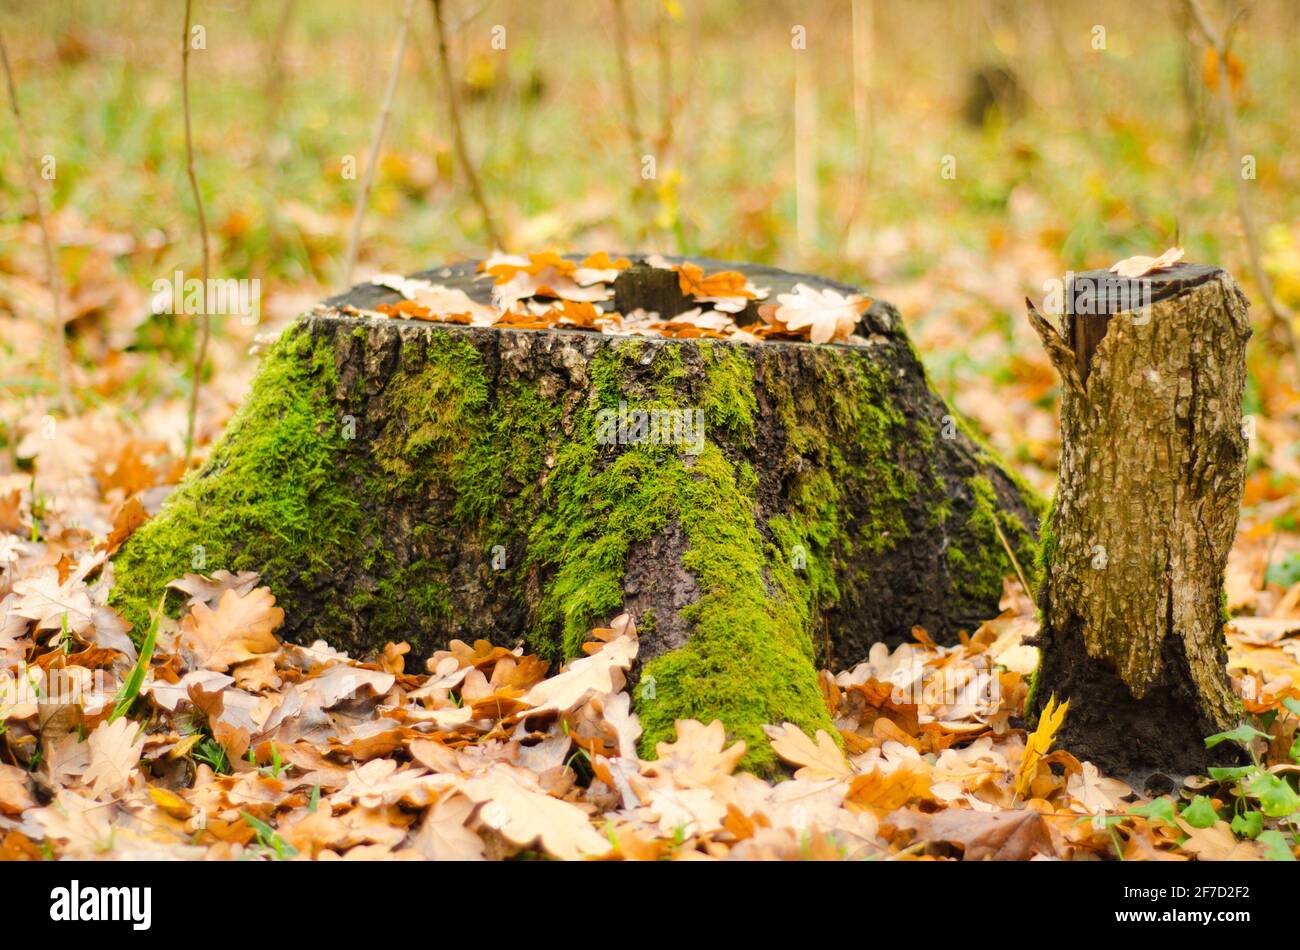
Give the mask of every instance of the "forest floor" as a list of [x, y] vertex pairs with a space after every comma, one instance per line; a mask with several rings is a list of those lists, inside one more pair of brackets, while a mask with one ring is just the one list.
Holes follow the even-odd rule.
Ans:
[[[0, 322], [3, 326], [0, 414], [0, 664], [10, 672], [59, 670], [91, 687], [78, 704], [47, 703], [8, 678], [0, 695], [0, 859], [43, 856], [500, 857], [522, 852], [562, 857], [833, 857], [1292, 858], [1300, 751], [1300, 383], [1268, 327], [1247, 265], [1224, 146], [1216, 132], [1190, 146], [1178, 97], [1178, 44], [1156, 44], [1135, 56], [1120, 16], [1104, 68], [1076, 59], [1096, 123], [1061, 125], [1072, 90], [1049, 47], [1003, 52], [1045, 76], [1025, 117], [988, 129], [960, 125], [962, 48], [904, 42], [881, 52], [880, 75], [906, 61], [931, 80], [877, 88], [869, 196], [856, 205], [830, 196], [857, 193], [850, 95], [844, 67], [821, 59], [816, 233], [795, 229], [789, 70], [770, 55], [772, 74], [754, 82], [721, 22], [693, 21], [669, 100], [673, 131], [649, 202], [630, 201], [627, 147], [608, 50], [555, 65], [566, 40], [541, 28], [543, 10], [517, 26], [508, 68], [465, 28], [457, 44], [468, 99], [468, 130], [491, 199], [515, 247], [621, 251], [633, 248], [778, 263], [845, 280], [899, 306], [935, 384], [1035, 486], [1050, 492], [1057, 458], [1056, 380], [1023, 317], [1024, 296], [1042, 297], [1044, 280], [1182, 242], [1189, 260], [1220, 262], [1246, 286], [1256, 324], [1246, 410], [1254, 426], [1244, 508], [1227, 578], [1231, 675], [1252, 717], [1234, 737], [1254, 763], [1147, 799], [1051, 745], [1050, 717], [1031, 735], [1014, 725], [1034, 665], [1032, 604], [1009, 580], [1003, 610], [954, 648], [879, 646], [854, 669], [824, 673], [824, 693], [845, 747], [774, 722], [770, 741], [793, 775], [770, 781], [734, 771], [742, 754], [715, 725], [686, 723], [653, 762], [640, 760], [624, 675], [637, 648], [633, 623], [594, 633], [592, 653], [558, 671], [504, 648], [460, 644], [411, 671], [400, 646], [360, 659], [276, 640], [277, 608], [252, 577], [189, 578], [186, 615], [162, 625], [147, 675], [132, 685], [137, 651], [106, 605], [113, 551], [182, 475], [191, 323], [149, 314], [153, 282], [196, 269], [197, 240], [187, 186], [172, 26], [146, 4], [73, 19], [51, 7], [10, 46], [36, 152], [58, 159], [46, 196], [63, 276], [73, 411], [65, 412], [50, 367], [49, 301], [41, 238], [19, 170], [12, 123], [0, 122]], [[197, 417], [200, 461], [238, 404], [256, 368], [253, 342], [336, 289], [356, 184], [337, 173], [344, 156], [365, 154], [386, 61], [396, 23], [315, 9], [292, 27], [280, 83], [266, 66], [273, 5], [256, 3], [251, 14], [214, 13], [207, 57], [196, 62], [195, 132], [219, 275], [261, 280], [262, 324], [219, 321]], [[416, 26], [367, 219], [359, 278], [482, 254], [480, 221], [455, 173], [425, 21]], [[1265, 263], [1283, 301], [1300, 308], [1300, 207], [1292, 110], [1276, 90], [1294, 87], [1295, 62], [1263, 42], [1262, 30], [1243, 39], [1242, 128], [1261, 165], [1249, 192], [1265, 230]], [[922, 679], [952, 686], [937, 704], [901, 689]], [[638, 66], [654, 76], [654, 46], [637, 47]], [[123, 686], [135, 699], [130, 716], [113, 717]], [[939, 177], [943, 155], [957, 155], [958, 178]], [[705, 63], [686, 81], [682, 62]]]

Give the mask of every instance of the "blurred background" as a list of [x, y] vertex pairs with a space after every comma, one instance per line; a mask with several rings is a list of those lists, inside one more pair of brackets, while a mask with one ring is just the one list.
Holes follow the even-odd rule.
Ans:
[[[1190, 260], [1222, 264], [1246, 287], [1257, 329], [1246, 410], [1255, 423], [1247, 507], [1229, 591], [1234, 607], [1266, 612], [1300, 579], [1296, 534], [1300, 400], [1284, 319], [1270, 319], [1246, 248], [1242, 193], [1259, 234], [1260, 263], [1281, 305], [1300, 308], [1299, 2], [1255, 2], [1235, 24], [1230, 56], [1210, 53], [1185, 3], [829, 0], [803, 3], [726, 0], [443, 0], [447, 55], [466, 148], [500, 241], [511, 251], [656, 251], [770, 263], [841, 278], [899, 306], [936, 385], [1030, 481], [1050, 491], [1056, 466], [1056, 381], [1024, 319], [1024, 296], [1042, 297], [1047, 280], [1181, 243]], [[51, 303], [40, 232], [9, 103], [0, 117], [0, 488], [20, 487], [19, 505], [45, 504], [42, 483], [90, 468], [139, 470], [120, 490], [166, 486], [180, 474], [194, 321], [149, 314], [153, 281], [199, 271], [200, 236], [187, 173], [180, 77], [184, 3], [179, 0], [0, 0], [0, 22], [34, 160], [53, 158], [54, 174], [39, 181], [61, 275], [72, 406], [60, 406], [51, 351]], [[229, 417], [256, 366], [250, 343], [345, 284], [348, 237], [403, 18], [404, 0], [195, 0], [193, 14], [206, 46], [191, 52], [190, 83], [196, 169], [212, 234], [212, 276], [260, 279], [264, 316], [256, 328], [217, 318], [198, 417], [199, 455]], [[488, 254], [493, 241], [458, 154], [431, 0], [416, 0], [362, 228], [354, 279]], [[65, 422], [75, 447], [54, 449], [34, 436], [48, 417]], [[1206, 19], [1221, 32], [1239, 6], [1201, 0]], [[1237, 150], [1230, 149], [1217, 91], [1221, 79], [1231, 103]]]

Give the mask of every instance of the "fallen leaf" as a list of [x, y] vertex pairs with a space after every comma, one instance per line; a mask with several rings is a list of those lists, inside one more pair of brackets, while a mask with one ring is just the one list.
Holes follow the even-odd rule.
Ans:
[[896, 812], [882, 820], [882, 824], [914, 832], [918, 840], [930, 842], [945, 842], [960, 846], [965, 861], [992, 860], [1026, 860], [1036, 855], [1056, 856], [1045, 822], [1039, 812], [1029, 809], [981, 812], [950, 808], [934, 814], [906, 811]]
[[794, 778], [810, 781], [816, 781], [829, 778], [846, 778], [852, 774], [852, 770], [833, 738], [823, 730], [817, 730], [815, 743], [797, 726], [788, 722], [780, 726], [765, 726], [764, 730], [771, 741], [772, 747], [779, 757], [790, 764], [800, 766]]
[[92, 795], [97, 798], [118, 793], [126, 787], [143, 751], [139, 725], [126, 717], [112, 722], [101, 723], [88, 737], [89, 763], [82, 777], [82, 781], [91, 786]]
[[1180, 247], [1171, 247], [1158, 257], [1135, 256], [1120, 261], [1110, 267], [1110, 272], [1122, 277], [1131, 279], [1143, 277], [1151, 273], [1171, 267], [1180, 261], [1184, 255], [1184, 250]]
[[223, 592], [215, 610], [202, 603], [196, 603], [181, 624], [181, 639], [195, 654], [200, 666], [213, 671], [224, 672], [234, 665], [253, 658], [260, 654], [276, 652], [279, 645], [272, 632], [284, 622], [284, 611], [275, 606], [275, 599], [268, 588], [262, 586], [241, 597], [233, 589]]

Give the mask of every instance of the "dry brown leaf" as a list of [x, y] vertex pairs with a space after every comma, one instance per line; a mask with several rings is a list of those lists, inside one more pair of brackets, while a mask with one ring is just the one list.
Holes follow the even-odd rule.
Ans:
[[983, 812], [949, 808], [934, 814], [906, 811], [896, 812], [882, 820], [882, 824], [915, 832], [917, 840], [952, 843], [963, 848], [963, 860], [1026, 860], [1036, 855], [1056, 856], [1050, 836], [1041, 815], [1030, 809]]
[[878, 768], [853, 777], [844, 800], [858, 807], [869, 809], [881, 816], [900, 808], [907, 804], [934, 800], [929, 772], [921, 765], [906, 763], [888, 772]]
[[118, 793], [126, 787], [143, 751], [139, 725], [132, 720], [124, 717], [110, 723], [106, 722], [99, 725], [88, 737], [89, 762], [81, 781], [91, 786], [92, 795], [97, 798]]
[[481, 804], [479, 820], [516, 846], [527, 847], [536, 843], [558, 857], [571, 860], [603, 854], [610, 849], [610, 842], [592, 826], [586, 814], [574, 805], [557, 800], [526, 784], [521, 770], [495, 765], [483, 776], [471, 778], [462, 785], [461, 791], [473, 801]]
[[200, 574], [188, 573], [181, 578], [170, 582], [168, 587], [182, 592], [188, 595], [188, 605], [192, 606], [203, 602], [209, 606], [216, 604], [227, 590], [232, 590], [242, 598], [255, 588], [259, 579], [258, 573], [253, 571], [241, 571], [236, 574], [225, 570], [217, 570], [209, 577]]
[[637, 654], [638, 646], [635, 638], [624, 636], [608, 643], [596, 653], [573, 660], [558, 674], [535, 685], [523, 696], [522, 701], [538, 712], [549, 710], [563, 712], [574, 710], [594, 694], [607, 695], [621, 690], [624, 683], [623, 671], [629, 669]]
[[852, 773], [852, 769], [832, 737], [823, 730], [818, 730], [815, 743], [796, 725], [788, 722], [780, 726], [765, 726], [764, 730], [771, 741], [772, 748], [783, 761], [800, 767], [795, 774], [796, 779], [811, 781], [848, 778]]
[[475, 802], [461, 795], [453, 794], [444, 797], [427, 810], [424, 819], [411, 840], [411, 845], [429, 860], [479, 861], [484, 859], [484, 843], [481, 837], [465, 825], [476, 808]]
[[17, 815], [36, 804], [31, 796], [29, 778], [27, 771], [16, 766], [0, 764], [0, 813]]
[[262, 586], [241, 597], [233, 589], [223, 592], [215, 610], [202, 603], [196, 604], [182, 622], [181, 641], [192, 650], [202, 668], [220, 672], [262, 654], [276, 652], [279, 644], [272, 632], [284, 622], [284, 611], [275, 606], [275, 599], [268, 588]]
[[1131, 279], [1143, 277], [1151, 273], [1171, 267], [1180, 261], [1184, 255], [1184, 250], [1180, 247], [1171, 247], [1158, 257], [1135, 256], [1120, 261], [1110, 267], [1110, 272], [1116, 274], [1121, 277]]
[[112, 529], [105, 541], [96, 547], [96, 551], [100, 551], [111, 557], [136, 530], [148, 520], [149, 516], [137, 496], [132, 496], [121, 505], [114, 516]]

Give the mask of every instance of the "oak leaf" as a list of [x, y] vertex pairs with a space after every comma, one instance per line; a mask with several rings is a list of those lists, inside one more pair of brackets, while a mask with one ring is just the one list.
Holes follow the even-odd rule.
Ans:
[[220, 672], [262, 654], [275, 652], [279, 645], [272, 632], [284, 622], [284, 611], [275, 606], [275, 599], [268, 588], [262, 586], [241, 597], [231, 589], [222, 594], [215, 610], [202, 603], [196, 604], [182, 622], [181, 641], [192, 650], [202, 668]]
[[1154, 272], [1172, 267], [1184, 257], [1184, 250], [1180, 247], [1172, 247], [1158, 257], [1136, 256], [1119, 261], [1110, 268], [1110, 272], [1124, 278], [1133, 279], [1142, 277]]
[[764, 726], [764, 730], [771, 741], [772, 748], [783, 761], [800, 767], [795, 774], [796, 779], [814, 781], [832, 778], [839, 779], [849, 778], [853, 771], [834, 739], [823, 730], [817, 730], [815, 743], [796, 725], [788, 722], [780, 726]]
[[409, 843], [428, 860], [480, 861], [484, 859], [484, 843], [481, 837], [467, 826], [467, 822], [476, 807], [474, 802], [460, 794], [451, 794], [441, 799], [428, 809], [424, 819]]
[[829, 288], [818, 290], [799, 282], [794, 288], [794, 293], [778, 295], [779, 306], [772, 313], [772, 319], [790, 331], [806, 331], [811, 342], [822, 343], [845, 340], [852, 334], [861, 315], [873, 302], [860, 294], [845, 295]]
[[26, 770], [12, 765], [0, 764], [0, 813], [17, 815], [36, 804], [30, 795], [28, 774]]
[[905, 763], [889, 772], [879, 768], [854, 777], [845, 796], [846, 800], [856, 806], [873, 810], [879, 815], [891, 812], [909, 803], [936, 800], [931, 790], [931, 775], [923, 766]]
[[189, 607], [202, 602], [211, 607], [216, 604], [227, 590], [233, 590], [238, 596], [243, 597], [256, 587], [259, 579], [258, 573], [253, 571], [242, 571], [235, 573], [225, 570], [216, 570], [210, 577], [193, 573], [187, 573], [181, 578], [170, 582], [167, 586], [187, 594]]
[[1036, 854], [1055, 856], [1050, 834], [1040, 814], [1030, 809], [981, 812], [950, 808], [934, 814], [927, 814], [911, 811], [894, 812], [881, 823], [903, 830], [915, 831], [918, 840], [947, 842], [962, 847], [964, 860], [1027, 860]]
[[147, 521], [149, 516], [137, 496], [132, 496], [120, 506], [114, 516], [112, 528], [105, 541], [96, 547], [96, 551], [103, 551], [110, 557], [117, 552], [134, 531]]
[[480, 803], [479, 820], [513, 844], [523, 848], [539, 842], [550, 854], [570, 860], [606, 853], [610, 848], [610, 842], [592, 826], [586, 814], [575, 805], [555, 799], [525, 784], [524, 772], [497, 764], [484, 775], [466, 780], [460, 790], [474, 802]]
[[106, 794], [112, 795], [124, 789], [129, 782], [132, 771], [140, 760], [143, 745], [138, 724], [125, 717], [112, 722], [101, 723], [87, 738], [89, 762], [81, 781], [91, 786], [93, 797], [100, 798]]
[[1057, 706], [1054, 694], [1049, 700], [1040, 717], [1037, 729], [1027, 737], [1025, 749], [1018, 768], [1015, 783], [1016, 793], [1022, 797], [1028, 794], [1038, 770], [1039, 763], [1048, 752], [1057, 732], [1064, 721], [1069, 707], [1069, 700]]
[[624, 671], [629, 669], [637, 654], [638, 642], [630, 636], [622, 636], [606, 644], [596, 653], [573, 660], [560, 673], [533, 686], [521, 700], [537, 711], [551, 710], [565, 712], [575, 709], [595, 694], [607, 695], [622, 690], [624, 683]]

